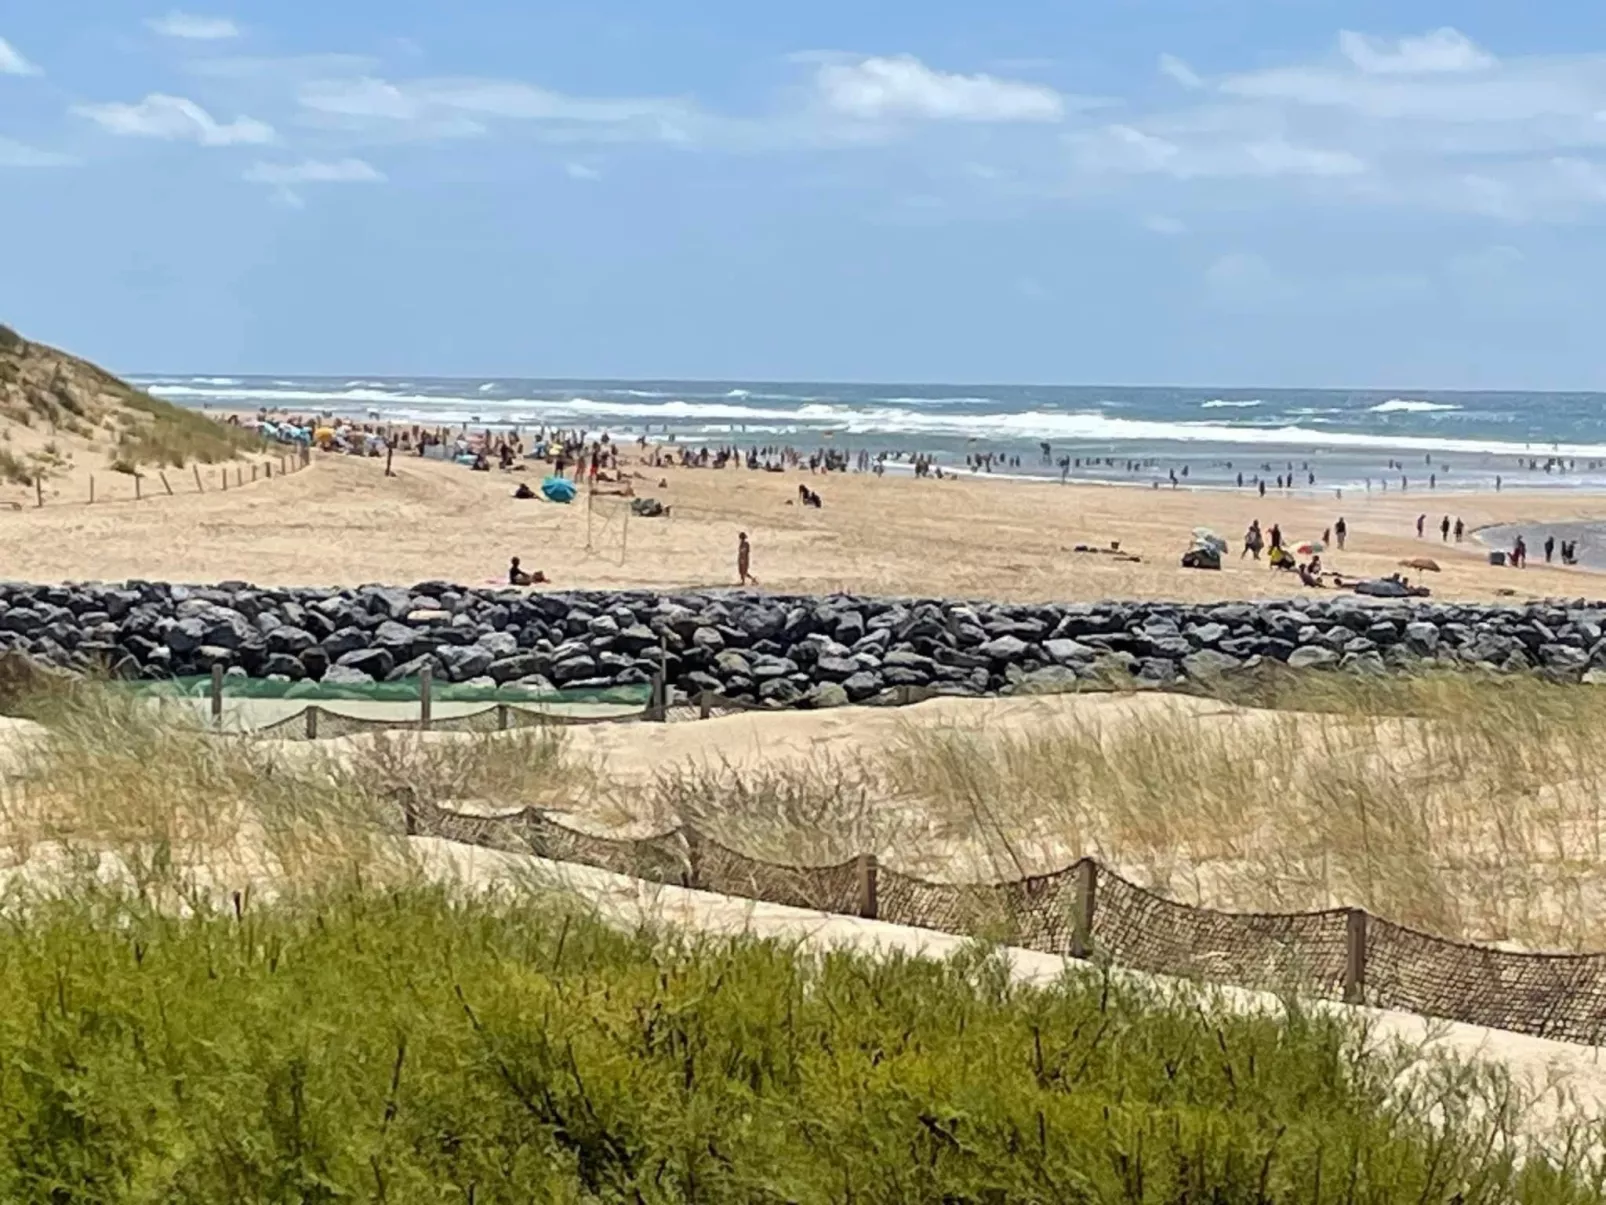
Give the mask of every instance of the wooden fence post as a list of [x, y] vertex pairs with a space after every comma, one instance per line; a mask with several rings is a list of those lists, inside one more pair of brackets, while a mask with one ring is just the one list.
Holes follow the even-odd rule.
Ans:
[[223, 719], [223, 696], [224, 670], [222, 664], [214, 664], [211, 669], [211, 717], [214, 727], [221, 728]]
[[257, 480], [258, 469], [256, 464], [252, 463], [252, 477], [251, 479], [253, 483]]
[[318, 727], [319, 709], [317, 705], [308, 705], [305, 710], [306, 736], [307, 740], [316, 740], [318, 735]]
[[89, 477], [89, 504], [93, 505], [95, 501], [95, 481], [92, 473]]
[[1085, 960], [1091, 956], [1093, 946], [1092, 939], [1093, 924], [1096, 910], [1098, 864], [1091, 856], [1081, 860], [1076, 867], [1076, 901], [1071, 943], [1071, 957]]
[[159, 477], [168, 496], [172, 496], [174, 492], [168, 480], [165, 475], [165, 471], [159, 471]]
[[42, 475], [36, 474], [34, 481], [36, 489], [36, 502], [38, 507], [42, 508], [44, 502], [42, 490]]
[[220, 485], [222, 490], [226, 492], [228, 488], [226, 467], [225, 467], [219, 471]]
[[273, 471], [273, 465], [271, 461], [264, 464], [265, 477], [268, 481], [272, 479]]
[[421, 668], [419, 679], [420, 725], [420, 731], [427, 731], [431, 728], [432, 716], [432, 668], [427, 664]]
[[134, 480], [136, 500], [142, 499], [141, 475], [136, 471], [134, 474]]
[[237, 466], [237, 470], [236, 483], [237, 487], [243, 486], [244, 482], [243, 473], [243, 466]]
[[204, 486], [198, 463], [191, 466], [193, 470], [198, 492], [204, 493]]
[[1366, 977], [1368, 915], [1363, 908], [1351, 908], [1346, 916], [1346, 953], [1343, 992], [1345, 1004], [1364, 1004]]
[[705, 720], [710, 717], [712, 706], [712, 693], [704, 688], [699, 695], [699, 718]]
[[387, 445], [386, 461], [384, 474], [387, 478], [394, 476], [392, 469], [392, 461], [394, 449], [393, 445]]
[[505, 731], [509, 728], [510, 714], [510, 708], [508, 704], [504, 702], [497, 703], [498, 731]]
[[878, 863], [877, 854], [860, 854], [857, 859], [857, 866], [859, 897], [859, 917], [867, 919], [878, 919]]

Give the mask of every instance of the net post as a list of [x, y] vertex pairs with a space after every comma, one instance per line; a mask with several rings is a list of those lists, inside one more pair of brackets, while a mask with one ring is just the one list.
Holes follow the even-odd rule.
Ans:
[[223, 694], [224, 670], [222, 664], [215, 664], [211, 667], [210, 708], [212, 723], [215, 728], [221, 728], [223, 716]]
[[857, 867], [859, 906], [858, 916], [867, 919], [878, 919], [878, 859], [876, 854], [860, 854], [856, 859]]
[[1070, 951], [1072, 957], [1085, 960], [1091, 956], [1093, 924], [1095, 915], [1097, 895], [1098, 862], [1090, 857], [1085, 857], [1076, 865], [1076, 899]]
[[141, 475], [137, 470], [133, 475], [135, 490], [135, 494], [136, 500], [140, 500], [142, 496]]
[[509, 728], [510, 712], [510, 706], [505, 702], [498, 702], [497, 707], [498, 730], [505, 731]]
[[1360, 1004], [1364, 1002], [1365, 994], [1368, 926], [1368, 914], [1363, 908], [1350, 908], [1346, 915], [1345, 964], [1343, 988], [1343, 999], [1346, 1004]]
[[193, 471], [198, 493], [204, 493], [205, 491], [199, 466], [198, 463], [192, 465]]
[[169, 481], [166, 477], [164, 471], [159, 471], [158, 475], [168, 496], [172, 496], [174, 492]]
[[305, 710], [306, 728], [305, 732], [307, 740], [316, 740], [318, 736], [318, 729], [319, 707], [315, 704], [310, 704]]
[[419, 698], [420, 710], [419, 727], [421, 731], [427, 731], [431, 728], [432, 713], [432, 667], [426, 663], [421, 669], [419, 679]]

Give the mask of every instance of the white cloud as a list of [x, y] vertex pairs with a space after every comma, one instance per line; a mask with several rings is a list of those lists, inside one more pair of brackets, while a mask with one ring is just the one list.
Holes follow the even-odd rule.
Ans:
[[1151, 215], [1144, 220], [1144, 227], [1151, 232], [1165, 237], [1175, 237], [1187, 233], [1187, 226], [1176, 218], [1164, 215]]
[[27, 59], [8, 42], [4, 38], [0, 38], [0, 74], [26, 76], [42, 74], [42, 70]]
[[188, 14], [177, 11], [172, 11], [162, 17], [148, 20], [147, 25], [156, 32], [164, 36], [188, 40], [210, 41], [234, 39], [241, 36], [241, 29], [229, 18]]
[[1055, 122], [1065, 117], [1065, 99], [1051, 87], [984, 75], [961, 75], [934, 70], [910, 54], [891, 57], [871, 57], [854, 64], [828, 63], [820, 67], [815, 78], [816, 96], [827, 110], [850, 118], [872, 121], [911, 119], [987, 122]]
[[259, 162], [244, 173], [246, 181], [284, 186], [313, 183], [380, 183], [388, 179], [384, 174], [363, 160], [350, 158], [337, 161], [325, 161], [309, 160], [290, 165]]
[[1496, 59], [1454, 28], [1443, 27], [1419, 36], [1402, 38], [1392, 44], [1351, 31], [1342, 31], [1339, 36], [1340, 52], [1360, 70], [1369, 74], [1390, 75], [1457, 73], [1478, 71], [1494, 66]]
[[570, 162], [565, 165], [565, 172], [570, 178], [585, 181], [595, 181], [601, 179], [601, 173], [595, 168], [580, 162]]
[[1205, 81], [1182, 59], [1169, 53], [1164, 53], [1159, 56], [1158, 67], [1162, 74], [1186, 88], [1195, 89], [1202, 87]]
[[554, 141], [638, 140], [683, 143], [694, 141], [706, 118], [689, 102], [673, 98], [577, 98], [517, 81], [473, 78], [426, 79], [396, 83], [370, 76], [307, 81], [298, 91], [299, 103], [310, 112], [350, 130], [406, 132], [419, 137], [460, 137], [485, 133], [487, 121], [503, 120], [530, 123]]
[[1258, 137], [1248, 132], [1240, 136], [1223, 136], [1219, 130], [1204, 138], [1177, 134], [1168, 138], [1128, 124], [1113, 124], [1081, 134], [1072, 139], [1079, 165], [1088, 172], [1118, 174], [1165, 174], [1181, 179], [1248, 177], [1355, 177], [1367, 173], [1368, 164], [1350, 152], [1297, 144], [1280, 137]]
[[76, 106], [73, 112], [95, 122], [110, 133], [121, 136], [153, 138], [175, 141], [192, 141], [204, 146], [259, 145], [273, 142], [275, 137], [272, 127], [253, 118], [242, 116], [228, 122], [219, 122], [196, 103], [184, 98], [157, 93], [149, 95], [137, 104], [117, 103]]
[[68, 155], [46, 151], [0, 136], [0, 168], [27, 168], [68, 166], [78, 163], [76, 159]]

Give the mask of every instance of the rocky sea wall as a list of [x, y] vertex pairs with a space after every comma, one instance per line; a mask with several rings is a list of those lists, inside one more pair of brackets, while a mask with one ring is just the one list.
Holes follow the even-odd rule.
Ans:
[[50, 585], [0, 583], [0, 648], [24, 652], [46, 664], [80, 671], [102, 666], [123, 677], [156, 678], [209, 673], [215, 665], [235, 676], [357, 684], [415, 678], [427, 664], [438, 681], [588, 689], [647, 684], [661, 668], [670, 687], [686, 695], [705, 690], [780, 706], [820, 706], [862, 701], [903, 685], [978, 695], [1056, 688], [1122, 673], [1156, 685], [1228, 674], [1272, 659], [1296, 667], [1375, 673], [1439, 663], [1512, 671], [1540, 669], [1565, 678], [1606, 677], [1606, 603], [1577, 600], [1515, 606], [1359, 600], [1352, 596], [1206, 604], [1131, 602], [1022, 604], [853, 597], [789, 597], [736, 592], [593, 591], [540, 593], [429, 582], [408, 588], [268, 589], [237, 583], [202, 586], [130, 582]]

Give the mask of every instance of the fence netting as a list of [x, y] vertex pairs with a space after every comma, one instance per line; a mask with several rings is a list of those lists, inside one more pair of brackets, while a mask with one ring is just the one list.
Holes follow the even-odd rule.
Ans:
[[1374, 918], [1369, 920], [1366, 953], [1365, 1001], [1373, 1006], [1439, 1017], [1567, 1041], [1598, 1045], [1606, 1036], [1606, 956], [1520, 953], [1457, 943]]
[[[1366, 1005], [1577, 1043], [1606, 1042], [1606, 954], [1558, 955], [1513, 952], [1453, 942], [1372, 917], [1359, 929], [1365, 944], [1357, 954], [1349, 909], [1283, 914], [1226, 913], [1169, 900], [1086, 858], [1058, 872], [1003, 883], [953, 884], [922, 880], [862, 858], [816, 867], [781, 865], [750, 857], [686, 826], [641, 839], [591, 835], [531, 808], [503, 815], [472, 815], [430, 805], [412, 805], [410, 832], [612, 871], [637, 878], [833, 914], [857, 915], [1064, 956], [1085, 955], [1118, 967], [1218, 984], [1340, 1001], [1351, 986]], [[1087, 949], [1075, 949], [1080, 926]]]

